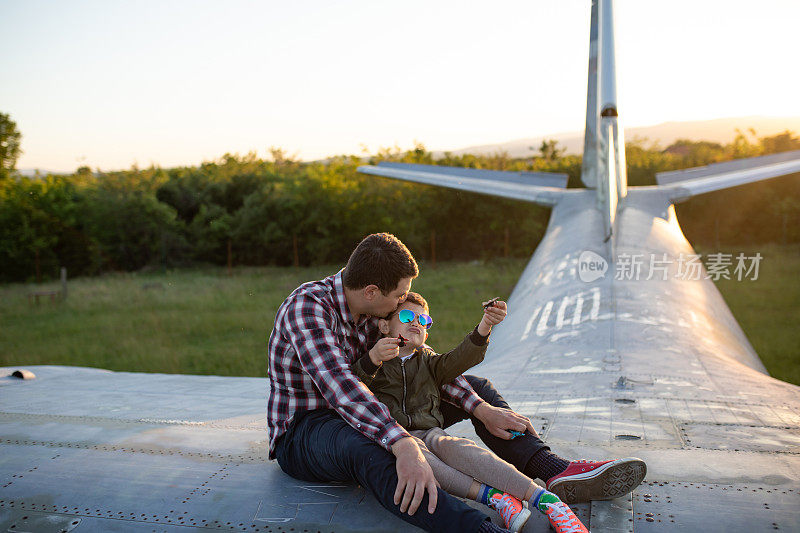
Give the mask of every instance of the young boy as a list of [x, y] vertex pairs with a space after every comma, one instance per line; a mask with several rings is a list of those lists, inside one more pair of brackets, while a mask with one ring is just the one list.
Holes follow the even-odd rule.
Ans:
[[379, 328], [383, 336], [367, 354], [352, 365], [353, 371], [388, 408], [394, 419], [415, 437], [438, 482], [445, 491], [462, 498], [470, 498], [497, 510], [508, 529], [517, 532], [523, 527], [531, 513], [519, 500], [526, 501], [548, 516], [557, 530], [586, 531], [570, 509], [555, 495], [538, 486], [529, 478], [493, 453], [476, 445], [473, 441], [448, 435], [442, 428], [444, 420], [440, 410], [440, 388], [483, 360], [491, 327], [501, 322], [506, 316], [506, 302], [493, 300], [484, 304], [484, 314], [478, 326], [454, 350], [438, 356], [425, 345], [428, 330], [432, 325], [427, 302], [417, 293], [409, 292], [404, 302], [388, 317], [379, 321]]

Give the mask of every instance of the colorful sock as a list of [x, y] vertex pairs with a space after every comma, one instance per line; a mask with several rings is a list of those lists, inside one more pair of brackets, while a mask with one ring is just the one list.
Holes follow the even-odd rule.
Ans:
[[479, 488], [477, 497], [475, 499], [476, 502], [492, 507], [490, 504], [492, 495], [497, 494], [502, 494], [503, 492], [499, 490], [484, 484], [481, 484], [480, 488]]
[[546, 514], [547, 504], [554, 504], [560, 502], [558, 496], [540, 487], [536, 489], [533, 495], [529, 501], [531, 507], [539, 510], [542, 514]]
[[535, 453], [528, 462], [523, 471], [523, 473], [532, 479], [538, 478], [546, 482], [548, 480], [564, 471], [569, 466], [570, 461], [564, 459], [546, 449], [542, 449]]

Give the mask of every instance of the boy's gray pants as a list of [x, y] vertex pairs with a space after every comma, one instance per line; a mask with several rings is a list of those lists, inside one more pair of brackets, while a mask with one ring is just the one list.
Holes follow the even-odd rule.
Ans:
[[427, 430], [414, 430], [409, 433], [416, 438], [421, 450], [432, 469], [436, 479], [445, 491], [457, 497], [466, 498], [470, 487], [474, 480], [500, 490], [522, 500], [534, 482], [511, 465], [492, 452], [476, 445], [472, 440], [448, 435], [443, 429], [437, 427]]

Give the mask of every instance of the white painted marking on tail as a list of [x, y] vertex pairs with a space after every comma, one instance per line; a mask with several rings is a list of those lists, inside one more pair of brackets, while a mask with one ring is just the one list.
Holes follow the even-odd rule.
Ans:
[[523, 334], [520, 339], [522, 341], [526, 340], [528, 337], [533, 324], [541, 310], [541, 305], [534, 310], [534, 311], [527, 323]]
[[547, 302], [542, 312], [541, 317], [537, 326], [536, 333], [539, 336], [543, 336], [547, 328], [547, 321], [549, 320], [549, 316], [552, 310], [553, 304], [553, 300]]
[[590, 318], [592, 321], [596, 321], [598, 317], [600, 306], [600, 290], [597, 286], [589, 291], [592, 292], [593, 303], [592, 308], [590, 312]]
[[578, 325], [580, 322], [583, 303], [583, 291], [576, 296], [576, 304], [574, 313], [572, 321], [572, 326]]
[[568, 295], [563, 297], [557, 313], [555, 329], [561, 329], [564, 324], [564, 318], [565, 312], [568, 306], [571, 302], [571, 299]]

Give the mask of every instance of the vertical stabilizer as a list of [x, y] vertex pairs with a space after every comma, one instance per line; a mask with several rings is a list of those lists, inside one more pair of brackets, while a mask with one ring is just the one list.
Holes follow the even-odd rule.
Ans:
[[591, 13], [588, 74], [588, 82], [586, 116], [584, 145], [581, 180], [587, 188], [595, 188], [597, 183], [598, 137], [598, 120], [599, 116], [598, 109], [598, 53], [597, 0], [592, 0]]
[[617, 105], [613, 0], [593, 0], [592, 5], [590, 36], [590, 50], [586, 124], [582, 173], [582, 180], [586, 187], [597, 189], [597, 207], [604, 215], [606, 241], [613, 235], [617, 210], [627, 193], [627, 181], [624, 138], [619, 122]]

